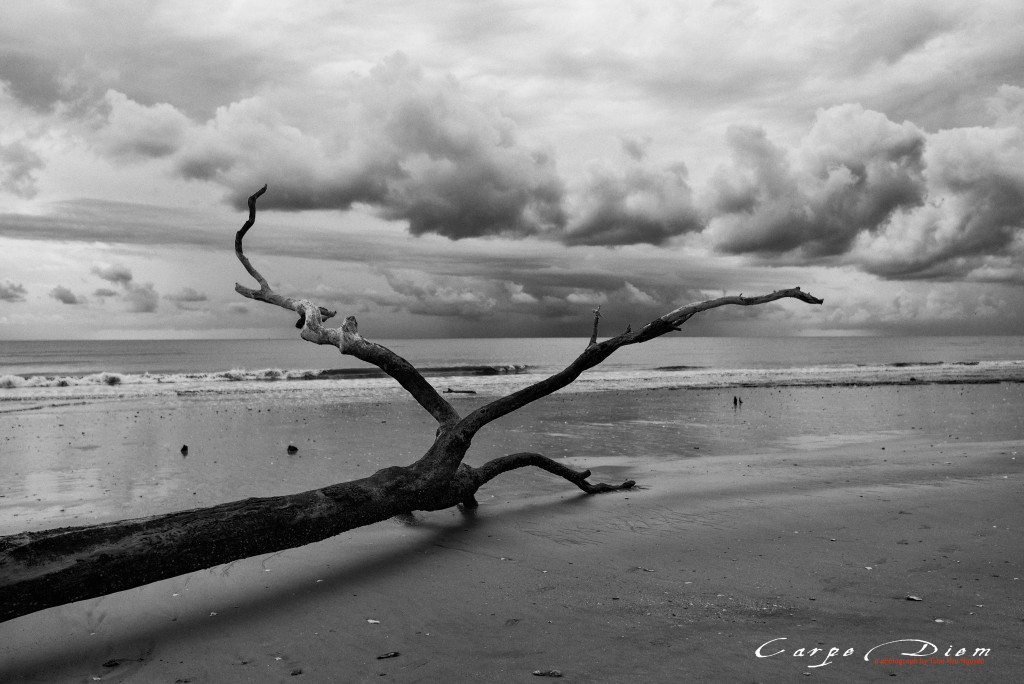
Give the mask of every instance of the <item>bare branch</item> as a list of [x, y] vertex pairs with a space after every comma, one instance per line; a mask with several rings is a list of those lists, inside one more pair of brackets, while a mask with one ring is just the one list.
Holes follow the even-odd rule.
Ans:
[[256, 216], [256, 201], [267, 189], [266, 185], [248, 198], [249, 218], [235, 236], [235, 253], [245, 269], [261, 285], [258, 290], [235, 284], [236, 291], [243, 296], [294, 311], [300, 315], [296, 327], [302, 329], [301, 338], [314, 344], [336, 346], [342, 354], [350, 355], [376, 366], [396, 380], [407, 391], [441, 424], [452, 424], [460, 418], [459, 414], [422, 376], [410, 363], [384, 346], [369, 341], [358, 334], [356, 318], [348, 316], [339, 329], [325, 328], [322, 322], [334, 316], [336, 312], [316, 305], [308, 300], [285, 297], [275, 292], [264, 278], [244, 254], [242, 244], [243, 238], [254, 224]]
[[645, 342], [675, 330], [694, 315], [700, 312], [726, 305], [738, 305], [745, 306], [758, 305], [785, 298], [793, 298], [811, 304], [820, 304], [824, 301], [795, 287], [756, 297], [728, 296], [684, 305], [653, 321], [634, 333], [630, 328], [618, 336], [602, 342], [589, 345], [585, 351], [565, 369], [539, 382], [490, 403], [476, 410], [464, 418], [457, 427], [469, 438], [485, 425], [494, 420], [571, 384], [585, 371], [601, 363], [620, 347]]
[[[267, 185], [264, 186], [248, 198], [249, 217], [236, 234], [234, 244], [236, 256], [246, 270], [260, 285], [260, 290], [248, 288], [236, 283], [235, 288], [238, 293], [252, 299], [276, 305], [299, 313], [300, 317], [296, 327], [302, 328], [305, 323], [306, 314], [304, 305], [309, 303], [299, 300], [283, 297], [274, 292], [266, 280], [255, 268], [244, 254], [242, 246], [242, 241], [245, 235], [254, 224], [256, 216], [256, 200], [267, 191]], [[320, 320], [326, 320], [336, 315], [337, 312], [319, 306]]]
[[537, 453], [531, 452], [521, 452], [494, 459], [477, 468], [473, 469], [478, 479], [478, 486], [482, 486], [486, 482], [503, 473], [523, 467], [534, 466], [561, 477], [573, 483], [583, 491], [589, 494], [629, 489], [636, 485], [634, 480], [627, 480], [619, 485], [611, 485], [604, 483], [590, 483], [586, 481], [591, 474], [590, 470], [576, 471], [561, 463]]

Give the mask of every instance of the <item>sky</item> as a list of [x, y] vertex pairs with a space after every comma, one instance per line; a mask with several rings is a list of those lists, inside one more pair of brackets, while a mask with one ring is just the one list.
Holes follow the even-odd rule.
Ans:
[[5, 0], [0, 10], [0, 339], [223, 338], [295, 336], [291, 313], [240, 297], [233, 284], [254, 285], [233, 254], [233, 234], [246, 219], [245, 198], [267, 183], [245, 251], [279, 294], [305, 298], [357, 318], [366, 337], [590, 336], [593, 309], [600, 304], [604, 335], [636, 327], [690, 301], [799, 286], [826, 301], [820, 308], [794, 302], [717, 309], [688, 321], [684, 332], [697, 335], [870, 335], [1021, 334], [1024, 330], [1024, 4], [1016, 0], [788, 1], [560, 0], [218, 2]]

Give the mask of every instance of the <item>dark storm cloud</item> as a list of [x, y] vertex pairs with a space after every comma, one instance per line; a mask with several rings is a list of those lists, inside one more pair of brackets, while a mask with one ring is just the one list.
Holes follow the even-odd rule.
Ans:
[[694, 206], [685, 166], [678, 164], [663, 170], [653, 170], [633, 162], [622, 169], [606, 167], [591, 167], [581, 193], [577, 214], [561, 239], [568, 244], [603, 245], [607, 246], [645, 243], [659, 245], [678, 235], [700, 231], [704, 226], [702, 218]]
[[290, 126], [268, 102], [259, 99], [247, 100], [218, 110], [216, 118], [202, 129], [196, 129], [176, 157], [178, 170], [186, 178], [214, 181], [228, 188], [234, 206], [244, 208], [247, 197], [265, 181], [275, 188], [262, 202], [264, 207], [287, 210], [348, 209], [355, 203], [368, 206], [387, 219], [406, 221], [412, 234], [436, 233], [452, 239], [499, 235], [518, 237], [549, 232], [564, 224], [562, 204], [563, 187], [550, 153], [520, 143], [514, 122], [495, 109], [472, 101], [452, 78], [430, 78], [398, 54], [378, 65], [368, 76], [351, 81], [349, 108], [334, 113], [337, 129], [319, 137]]
[[58, 285], [49, 292], [49, 296], [66, 305], [77, 305], [84, 304], [86, 301], [84, 297], [74, 294], [71, 290], [66, 287]]
[[853, 106], [821, 113], [794, 165], [787, 151], [771, 143], [761, 129], [733, 127], [727, 135], [734, 156], [733, 167], [719, 171], [712, 179], [707, 200], [718, 223], [716, 229], [717, 247], [728, 253], [777, 255], [796, 250], [807, 260], [846, 253], [862, 230], [875, 230], [898, 209], [920, 205], [925, 195], [922, 156], [925, 135], [915, 129], [890, 124], [877, 114], [862, 126], [849, 126], [865, 112]]
[[25, 302], [27, 292], [23, 285], [19, 283], [15, 283], [8, 279], [0, 283], [0, 301], [15, 303]]
[[850, 104], [820, 111], [815, 124], [798, 149], [789, 151], [772, 144], [762, 130], [733, 128], [729, 134], [734, 163], [712, 178], [704, 203], [713, 219], [708, 232], [719, 251], [756, 256], [768, 263], [775, 261], [794, 264], [847, 263], [888, 279], [967, 278], [989, 258], [1004, 257], [1022, 264], [1021, 236], [1024, 229], [1024, 172], [1019, 162], [1024, 149], [1024, 132], [1021, 127], [955, 129], [929, 134], [909, 123], [897, 124], [882, 115]]
[[1024, 131], [1018, 128], [987, 129], [972, 128], [938, 132], [930, 137], [926, 158], [929, 172], [929, 202], [917, 210], [901, 214], [874, 235], [865, 239], [854, 254], [869, 271], [890, 278], [930, 277], [956, 279], [977, 274], [977, 278], [992, 279], [1001, 271], [1012, 280], [1012, 272], [1024, 269], [1024, 168], [1020, 163], [1024, 150]]

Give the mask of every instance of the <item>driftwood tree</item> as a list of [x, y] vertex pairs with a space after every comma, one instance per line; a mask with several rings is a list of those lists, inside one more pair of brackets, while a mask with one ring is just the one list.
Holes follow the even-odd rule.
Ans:
[[487, 424], [571, 384], [586, 370], [598, 365], [619, 348], [651, 340], [672, 331], [699, 312], [727, 305], [753, 306], [789, 297], [815, 305], [823, 302], [795, 287], [756, 297], [730, 296], [681, 306], [635, 331], [629, 330], [602, 342], [596, 341], [599, 312], [595, 310], [594, 333], [584, 351], [563, 370], [539, 382], [460, 415], [410, 363], [388, 349], [359, 335], [355, 317], [348, 317], [339, 329], [329, 329], [322, 323], [336, 313], [306, 300], [289, 298], [276, 293], [243, 253], [242, 240], [256, 220], [256, 200], [266, 191], [266, 185], [248, 199], [249, 217], [235, 237], [235, 252], [242, 265], [259, 284], [259, 290], [235, 285], [242, 296], [295, 311], [303, 340], [336, 347], [343, 353], [375, 365], [396, 380], [437, 422], [436, 439], [423, 456], [411, 465], [387, 467], [368, 477], [285, 496], [246, 499], [205, 508], [143, 518], [0, 537], [0, 621], [71, 602], [104, 595], [243, 558], [304, 545], [415, 510], [433, 511], [455, 506], [476, 507], [476, 490], [503, 472], [534, 465], [567, 480], [588, 494], [629, 489], [633, 480], [614, 485], [588, 482], [589, 470], [578, 471], [538, 453], [517, 453], [498, 458], [474, 468], [462, 462], [475, 436]]

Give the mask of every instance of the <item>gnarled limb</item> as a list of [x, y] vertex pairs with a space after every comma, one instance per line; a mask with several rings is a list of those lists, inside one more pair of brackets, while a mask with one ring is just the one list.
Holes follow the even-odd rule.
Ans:
[[540, 468], [571, 482], [588, 494], [607, 492], [628, 489], [632, 488], [636, 483], [632, 480], [627, 480], [618, 485], [611, 485], [604, 483], [590, 483], [586, 480], [592, 475], [590, 470], [577, 471], [559, 462], [535, 452], [521, 452], [496, 458], [477, 468], [473, 469], [478, 479], [478, 485], [482, 485], [497, 476], [508, 471], [520, 468], [532, 466]]
[[[236, 256], [246, 270], [260, 285], [260, 290], [248, 288], [236, 283], [235, 288], [237, 292], [249, 298], [276, 305], [296, 312], [300, 314], [299, 323], [303, 323], [306, 316], [306, 309], [309, 303], [302, 300], [284, 297], [274, 292], [267, 281], [251, 263], [243, 252], [242, 243], [244, 236], [255, 223], [256, 213], [256, 200], [267, 191], [267, 185], [264, 186], [248, 198], [249, 217], [236, 234], [234, 245]], [[336, 312], [322, 307], [318, 307], [321, 320], [326, 320], [336, 315]]]
[[335, 346], [343, 354], [350, 355], [376, 366], [400, 383], [441, 425], [454, 423], [461, 417], [455, 410], [422, 376], [409, 362], [386, 347], [369, 341], [359, 335], [356, 318], [350, 315], [339, 329], [330, 329], [323, 326], [323, 321], [335, 316], [337, 312], [315, 305], [307, 300], [285, 297], [275, 292], [266, 280], [244, 254], [242, 246], [243, 239], [256, 220], [256, 200], [268, 189], [265, 185], [248, 198], [249, 218], [235, 236], [235, 253], [245, 269], [261, 285], [258, 290], [246, 287], [236, 283], [235, 290], [246, 297], [292, 310], [299, 314], [298, 327], [302, 328], [301, 338], [317, 344]]

